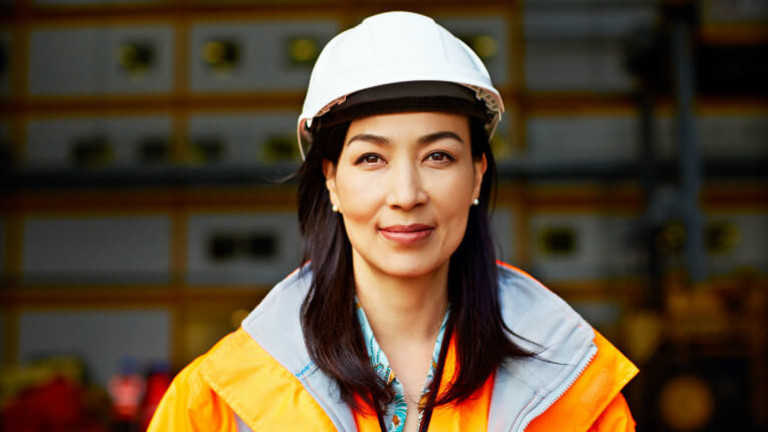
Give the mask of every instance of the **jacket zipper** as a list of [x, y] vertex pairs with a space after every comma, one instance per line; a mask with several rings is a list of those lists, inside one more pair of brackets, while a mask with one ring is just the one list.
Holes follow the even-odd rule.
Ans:
[[542, 409], [536, 410], [538, 411], [534, 416], [529, 416], [522, 424], [521, 432], [526, 430], [526, 429], [532, 421], [545, 412], [567, 392], [580, 377], [591, 363], [597, 353], [597, 347], [593, 344], [586, 361], [579, 368], [577, 373], [573, 378], [569, 380], [565, 386], [560, 386], [560, 390], [553, 399], [545, 404]]

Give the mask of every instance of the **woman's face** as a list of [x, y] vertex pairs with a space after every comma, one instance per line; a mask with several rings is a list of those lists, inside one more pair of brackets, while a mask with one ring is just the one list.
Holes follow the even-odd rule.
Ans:
[[450, 257], [462, 242], [472, 201], [479, 196], [482, 178], [486, 168], [486, 158], [472, 159], [469, 122], [465, 116], [445, 113], [420, 112], [379, 115], [355, 120], [350, 124], [337, 165], [325, 160], [323, 167], [332, 204], [338, 205], [353, 251], [354, 266], [367, 266], [372, 273], [397, 277], [417, 277], [432, 273], [447, 265]]

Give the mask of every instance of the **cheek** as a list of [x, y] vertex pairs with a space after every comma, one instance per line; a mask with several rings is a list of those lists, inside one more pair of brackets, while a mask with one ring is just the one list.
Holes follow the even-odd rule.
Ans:
[[443, 228], [443, 246], [452, 253], [457, 248], [464, 236], [468, 219], [473, 192], [473, 184], [470, 176], [455, 176], [434, 182], [431, 195], [433, 205]]
[[346, 171], [339, 171], [336, 176], [337, 192], [345, 219], [357, 220], [370, 218], [377, 210], [380, 205], [383, 195], [382, 186], [382, 182], [372, 181], [371, 176], [350, 176]]
[[450, 175], [442, 175], [433, 177], [430, 181], [429, 188], [431, 192], [430, 194], [433, 200], [438, 201], [456, 210], [461, 209], [467, 210], [474, 193], [474, 183], [475, 179], [473, 171], [469, 168], [457, 173], [450, 173]]

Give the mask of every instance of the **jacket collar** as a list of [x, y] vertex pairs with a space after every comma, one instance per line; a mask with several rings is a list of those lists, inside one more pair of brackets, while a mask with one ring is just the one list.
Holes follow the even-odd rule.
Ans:
[[[514, 334], [518, 344], [540, 355], [533, 358], [512, 360], [498, 369], [496, 373], [487, 430], [500, 431], [523, 430], [531, 421], [544, 412], [566, 392], [589, 364], [597, 351], [594, 341], [595, 333], [589, 325], [562, 300], [524, 272], [508, 266], [499, 264], [500, 296], [503, 318]], [[355, 419], [347, 405], [341, 402], [336, 384], [312, 362], [306, 349], [300, 323], [300, 308], [309, 288], [312, 275], [310, 268], [306, 266], [293, 273], [273, 288], [260, 304], [242, 323], [242, 329], [272, 358], [299, 381], [303, 387], [314, 399], [339, 431], [356, 431]]]

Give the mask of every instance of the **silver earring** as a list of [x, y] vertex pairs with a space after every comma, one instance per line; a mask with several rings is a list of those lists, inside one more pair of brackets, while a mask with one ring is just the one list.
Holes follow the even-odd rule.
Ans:
[[478, 198], [476, 198], [472, 201], [472, 205], [474, 206], [478, 206], [479, 204], [480, 203]]
[[337, 213], [339, 212], [339, 208], [338, 205], [334, 204], [332, 204], [331, 210], [333, 211], [331, 212]]

